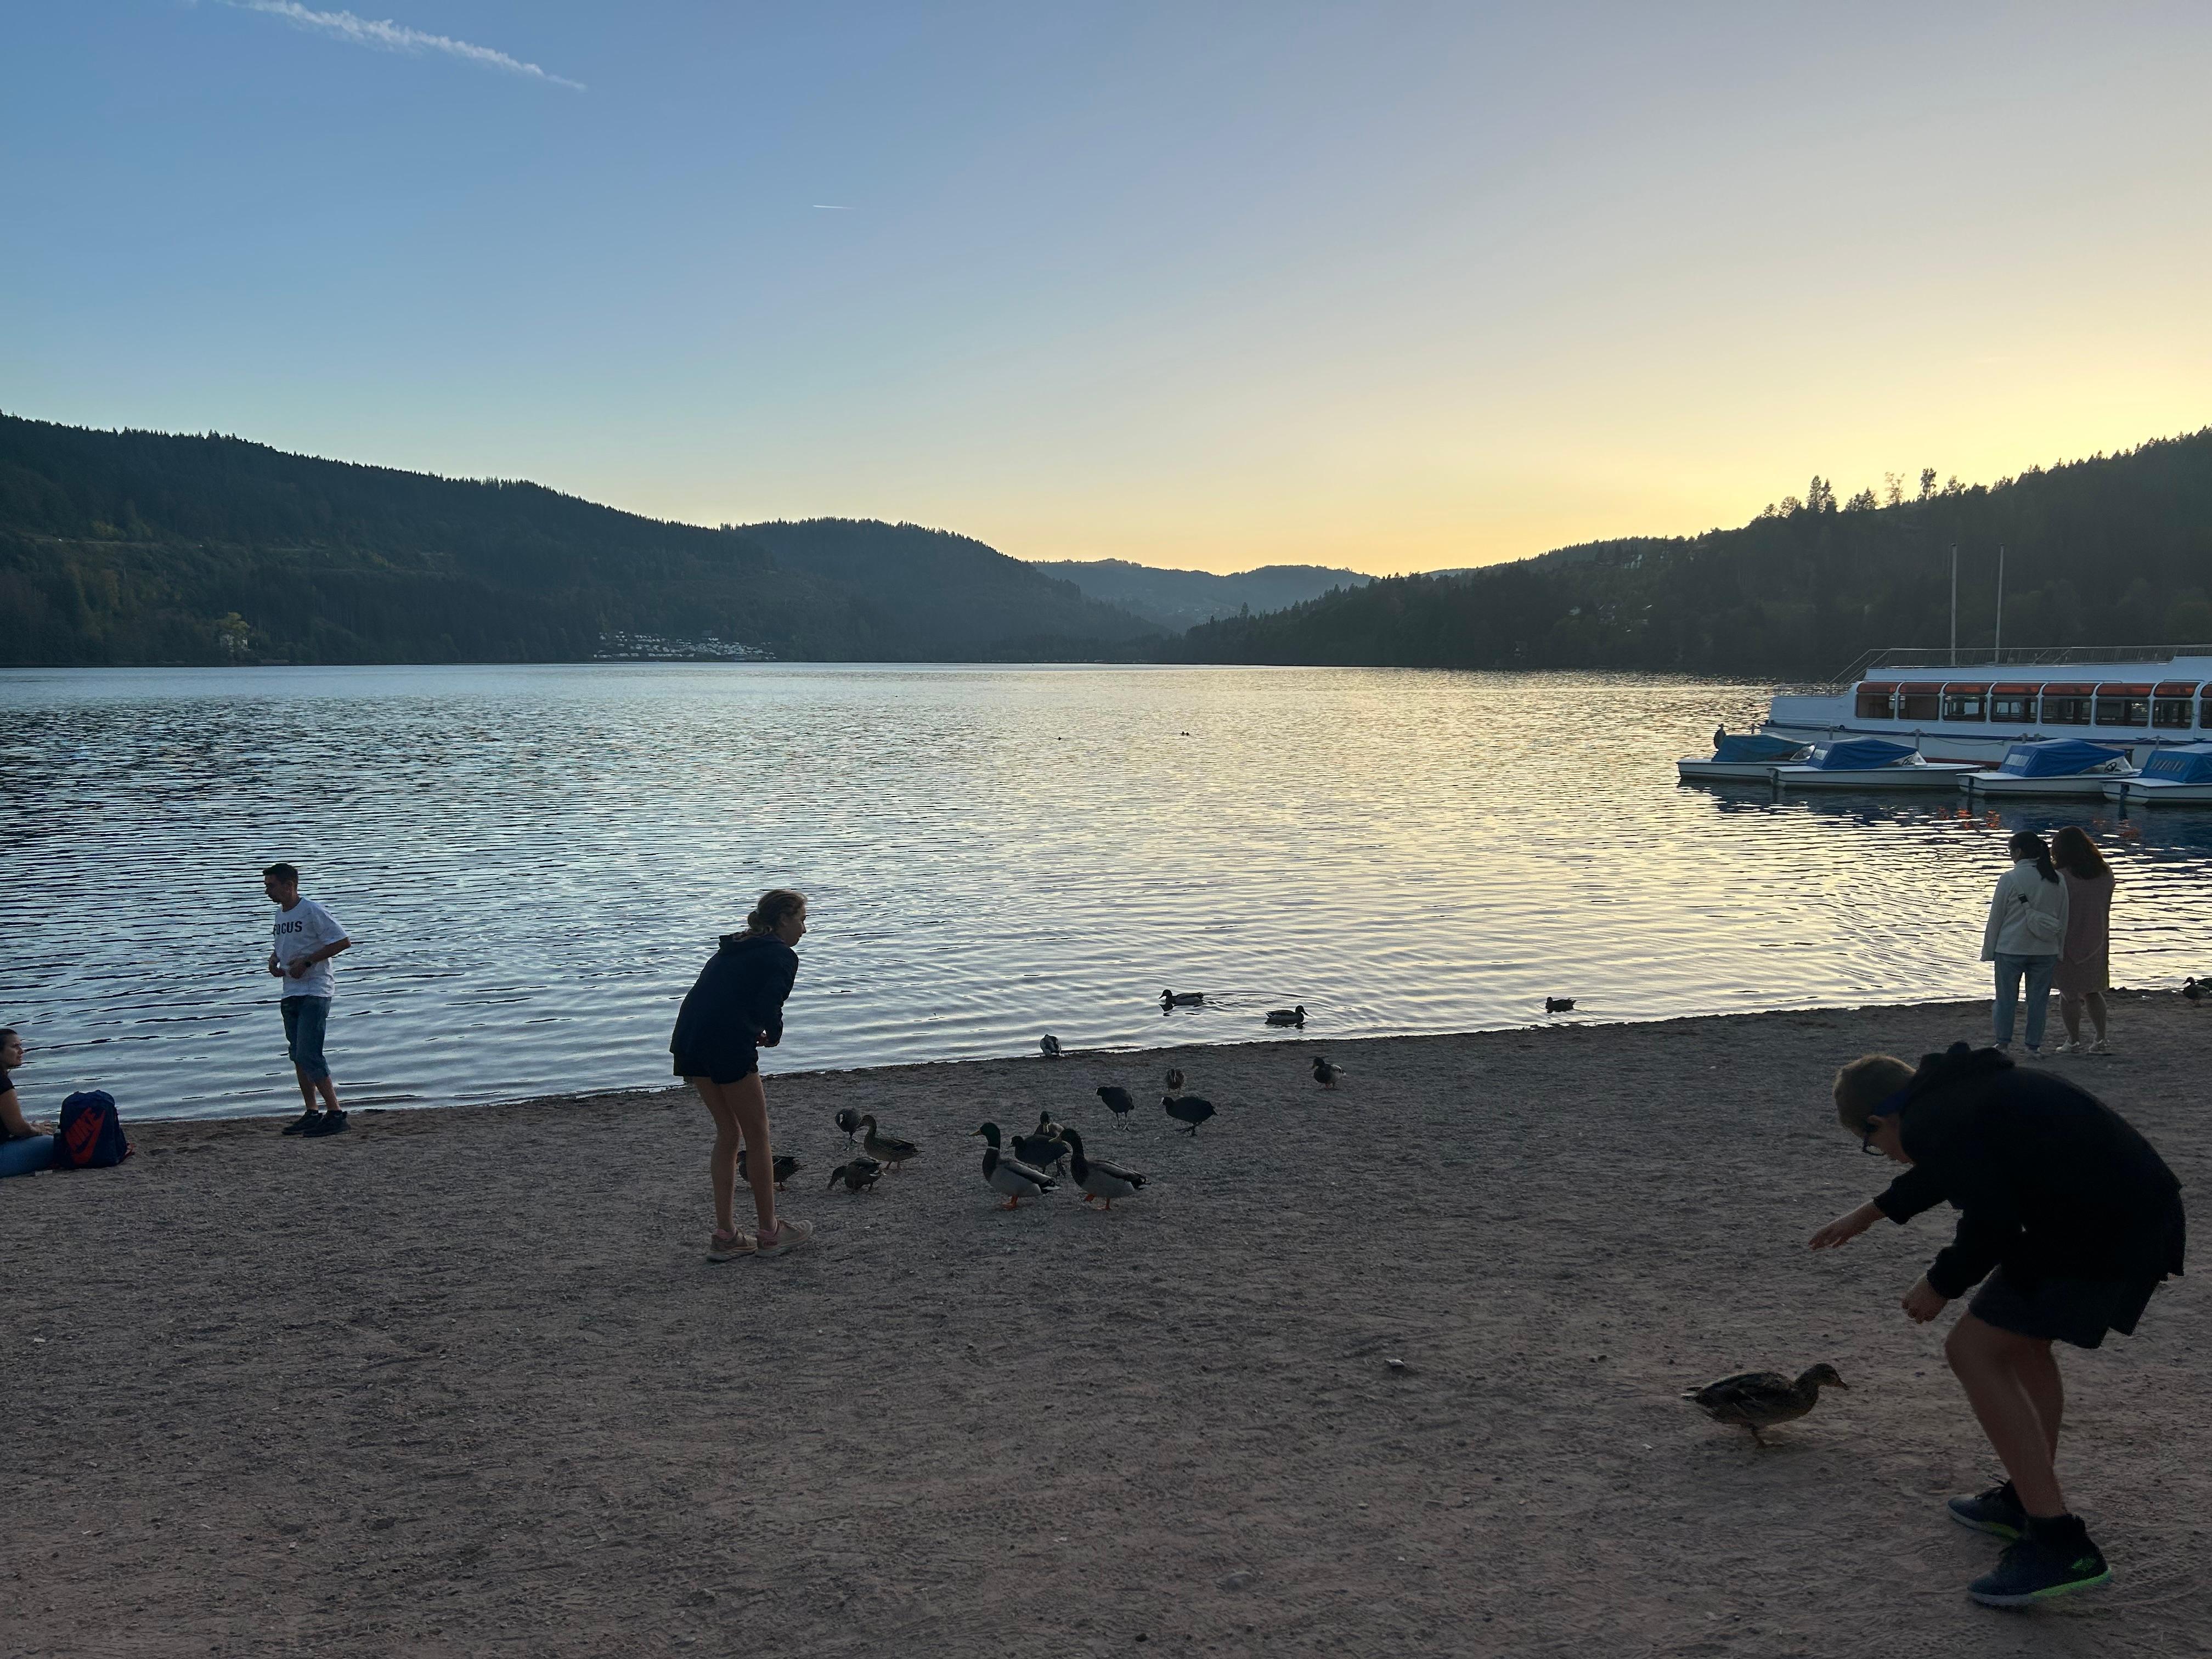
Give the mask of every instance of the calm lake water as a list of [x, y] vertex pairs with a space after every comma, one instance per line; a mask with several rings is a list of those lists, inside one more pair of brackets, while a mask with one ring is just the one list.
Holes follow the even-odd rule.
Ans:
[[[340, 963], [329, 1051], [349, 1103], [463, 1103], [669, 1081], [665, 1041], [677, 1002], [714, 943], [770, 884], [806, 890], [814, 922], [773, 1072], [1025, 1053], [1048, 1030], [1071, 1048], [1256, 1039], [1266, 1008], [1302, 1001], [1311, 1040], [1533, 1024], [1547, 994], [1577, 997], [1577, 1018], [1609, 1020], [1980, 994], [1979, 926], [2009, 828], [2091, 823], [2117, 863], [2115, 982], [2163, 984], [2212, 967], [2212, 813], [2157, 811], [2134, 824], [2059, 802], [1970, 818], [1952, 798], [1770, 800], [1763, 790], [1680, 787], [1671, 762], [1701, 749], [1715, 722], [1753, 723], [1771, 688], [1638, 678], [1343, 670], [600, 665], [534, 667], [0, 672], [0, 836], [9, 878], [0, 951], [0, 1021], [21, 1027], [33, 1053], [18, 1083], [40, 1113], [75, 1086], [106, 1086], [133, 1116], [269, 1114], [296, 1107], [265, 957], [271, 915], [257, 871], [290, 859], [356, 941]], [[1163, 988], [1206, 991], [1206, 1008], [1160, 1014]]]

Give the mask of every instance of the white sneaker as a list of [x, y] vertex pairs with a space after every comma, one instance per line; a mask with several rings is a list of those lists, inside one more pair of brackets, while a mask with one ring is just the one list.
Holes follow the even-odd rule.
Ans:
[[756, 1253], [757, 1246], [754, 1237], [740, 1231], [727, 1238], [711, 1233], [707, 1251], [707, 1258], [712, 1261], [722, 1261]]
[[2106, 1055], [2111, 1053], [2106, 1038], [2098, 1038], [2087, 1047], [2086, 1053], [2096, 1055]]
[[771, 1240], [764, 1232], [757, 1243], [757, 1253], [763, 1257], [779, 1255], [806, 1243], [813, 1233], [813, 1223], [799, 1219], [780, 1218], [775, 1236]]
[[2051, 1052], [2055, 1054], [2073, 1054], [2085, 1052], [2085, 1045], [2077, 1041], [2069, 1040], [2061, 1042], [2055, 1045]]

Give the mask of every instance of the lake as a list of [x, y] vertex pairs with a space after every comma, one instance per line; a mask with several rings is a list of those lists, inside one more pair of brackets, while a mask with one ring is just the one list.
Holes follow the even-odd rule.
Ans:
[[[2212, 968], [2212, 813], [2156, 811], [2131, 823], [2063, 801], [1967, 816], [1954, 797], [1771, 800], [1763, 789], [1681, 787], [1672, 761], [1704, 750], [1714, 723], [1753, 724], [1773, 688], [1644, 677], [1346, 670], [610, 664], [530, 667], [0, 672], [0, 836], [9, 876], [0, 1012], [33, 1050], [18, 1084], [40, 1115], [75, 1086], [107, 1087], [128, 1115], [200, 1117], [297, 1110], [265, 958], [271, 914], [258, 871], [289, 859], [356, 941], [339, 963], [329, 1053], [349, 1105], [465, 1103], [670, 1082], [665, 1042], [678, 1000], [714, 945], [769, 884], [805, 890], [813, 922], [774, 1072], [1023, 1053], [1049, 1030], [1071, 1048], [1258, 1039], [1267, 1008], [1303, 1002], [1310, 1041], [1538, 1023], [1546, 994], [1571, 996], [1591, 1021], [1987, 994], [1979, 927], [2009, 829], [2088, 823], [2117, 866], [2114, 982], [2167, 985]], [[1162, 1016], [1162, 988], [1205, 991], [1207, 1006]]]

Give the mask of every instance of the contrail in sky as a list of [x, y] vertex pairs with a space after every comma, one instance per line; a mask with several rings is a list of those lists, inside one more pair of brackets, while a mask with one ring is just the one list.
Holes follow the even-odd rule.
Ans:
[[817, 210], [823, 210], [848, 211], [854, 210], [848, 205], [843, 204], [817, 204], [812, 205]]
[[348, 11], [316, 11], [294, 0], [227, 0], [233, 7], [282, 18], [304, 28], [318, 30], [349, 42], [379, 49], [411, 53], [436, 52], [480, 65], [575, 89], [587, 89], [580, 82], [550, 72], [499, 51], [386, 21], [371, 21]]

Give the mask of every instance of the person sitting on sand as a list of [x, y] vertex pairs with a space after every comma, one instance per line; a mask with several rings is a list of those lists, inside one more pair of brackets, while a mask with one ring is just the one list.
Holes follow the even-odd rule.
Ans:
[[1944, 1353], [2009, 1479], [1978, 1496], [1949, 1499], [1949, 1513], [1961, 1524], [2011, 1540], [1995, 1569], [1967, 1586], [1972, 1598], [1989, 1606], [2019, 1606], [2106, 1582], [2106, 1562], [2065, 1501], [2055, 1470], [2064, 1396], [2052, 1340], [2095, 1349], [2109, 1330], [2131, 1334], [2160, 1281], [2183, 1271], [2185, 1220], [2178, 1180], [2146, 1139], [2112, 1110], [2071, 1083], [2041, 1072], [2017, 1069], [2003, 1053], [1956, 1045], [1912, 1070], [1892, 1055], [1865, 1055], [1838, 1072], [1832, 1090], [1840, 1125], [1867, 1149], [1909, 1167], [1880, 1195], [1821, 1228], [1809, 1241], [1814, 1250], [1840, 1247], [1886, 1216], [1900, 1224], [1947, 1200], [1960, 1212], [1954, 1238], [1901, 1300], [1909, 1318], [1925, 1324], [1978, 1282], [1983, 1286], [1947, 1336]]
[[27, 1121], [9, 1073], [23, 1064], [25, 1049], [16, 1030], [0, 1028], [0, 1177], [39, 1172], [52, 1167], [55, 1144], [53, 1126]]
[[[781, 1042], [782, 1008], [795, 980], [799, 963], [794, 948], [806, 931], [805, 896], [781, 888], [763, 893], [741, 933], [725, 935], [681, 1005], [671, 1042], [675, 1073], [694, 1085], [714, 1120], [716, 1136], [709, 1162], [716, 1224], [707, 1251], [710, 1260], [720, 1261], [746, 1254], [780, 1255], [805, 1243], [813, 1232], [811, 1223], [776, 1215], [773, 1155], [757, 1048]], [[757, 1237], [735, 1229], [732, 1204], [739, 1147], [748, 1150], [748, 1176], [758, 1220]]]

